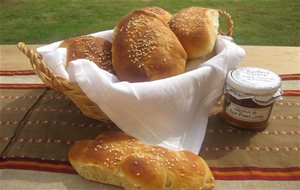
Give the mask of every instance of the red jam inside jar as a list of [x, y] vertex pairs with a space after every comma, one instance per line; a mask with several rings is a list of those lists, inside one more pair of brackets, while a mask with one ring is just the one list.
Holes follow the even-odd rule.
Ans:
[[228, 73], [224, 90], [224, 100], [222, 117], [225, 122], [231, 125], [242, 129], [259, 131], [263, 130], [268, 126], [269, 120], [274, 103], [278, 97], [281, 97], [281, 93], [280, 88], [281, 84], [281, 80], [279, 76], [271, 71], [265, 69], [254, 67], [244, 67], [240, 68], [234, 69]]

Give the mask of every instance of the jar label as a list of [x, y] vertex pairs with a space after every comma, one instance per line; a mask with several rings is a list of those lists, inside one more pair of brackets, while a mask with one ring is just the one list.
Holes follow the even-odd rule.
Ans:
[[230, 116], [238, 120], [250, 122], [260, 122], [268, 120], [268, 116], [269, 116], [271, 110], [271, 106], [270, 106], [263, 108], [249, 108], [240, 106], [232, 102], [230, 102], [230, 104], [225, 108], [225, 112]]
[[245, 68], [240, 68], [235, 70], [232, 72], [232, 76], [235, 81], [237, 81], [246, 87], [257, 88], [272, 88], [280, 83], [281, 80], [278, 75], [270, 71], [265, 69], [248, 67], [243, 67]]

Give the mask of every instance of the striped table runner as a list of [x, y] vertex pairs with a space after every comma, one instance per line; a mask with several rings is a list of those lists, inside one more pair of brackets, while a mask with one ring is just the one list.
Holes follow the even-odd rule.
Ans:
[[[100, 133], [107, 130], [120, 130], [112, 123], [105, 123], [88, 118], [82, 114], [72, 101], [62, 94], [47, 88], [41, 83], [32, 70], [24, 70], [20, 71], [0, 71], [1, 82], [0, 87], [1, 91], [0, 98], [0, 169], [18, 169], [72, 174], [76, 173], [69, 163], [67, 155], [68, 150], [74, 141], [84, 139], [93, 139]], [[222, 102], [218, 102], [212, 109], [207, 128], [205, 140], [199, 155], [206, 160], [217, 180], [241, 180], [296, 181], [300, 180], [300, 109], [299, 89], [294, 87], [299, 86], [300, 73], [299, 74], [282, 75], [284, 94], [283, 100], [276, 102], [271, 116], [270, 123], [266, 130], [259, 132], [252, 132], [236, 129], [224, 123], [220, 117]], [[23, 83], [29, 79], [30, 83]]]

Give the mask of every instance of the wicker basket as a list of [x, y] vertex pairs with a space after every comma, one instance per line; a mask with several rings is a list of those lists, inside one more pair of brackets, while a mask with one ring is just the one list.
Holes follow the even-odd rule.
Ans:
[[[56, 76], [53, 71], [50, 70], [42, 60], [42, 56], [35, 51], [28, 48], [23, 42], [19, 42], [18, 47], [30, 60], [32, 66], [35, 72], [44, 83], [49, 87], [64, 94], [74, 102], [76, 106], [80, 109], [83, 114], [91, 118], [102, 121], [106, 122], [110, 122], [110, 120], [102, 110], [95, 103], [91, 101], [81, 89], [78, 84], [69, 81], [63, 78]], [[220, 34], [228, 36], [232, 36], [233, 28], [233, 22], [230, 15], [224, 10], [219, 10], [219, 14], [225, 18], [227, 22], [227, 29], [226, 33], [219, 31]]]

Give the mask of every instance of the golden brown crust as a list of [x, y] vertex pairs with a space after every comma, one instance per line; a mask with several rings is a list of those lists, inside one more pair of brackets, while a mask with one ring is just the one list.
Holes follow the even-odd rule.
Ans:
[[188, 59], [202, 58], [212, 53], [214, 47], [218, 32], [218, 11], [213, 9], [209, 9], [200, 7], [190, 7], [181, 10], [174, 15], [169, 23], [170, 28], [176, 35], [186, 51], [188, 55]]
[[148, 6], [150, 7], [146, 7], [142, 8], [142, 10], [149, 11], [156, 14], [165, 24], [168, 24], [172, 17], [172, 14], [165, 10], [159, 7], [155, 6]]
[[141, 189], [145, 189], [149, 190], [154, 189], [170, 189], [174, 190], [179, 189], [213, 189], [214, 179], [209, 168], [203, 159], [189, 151], [181, 151], [175, 152], [159, 146], [148, 146], [143, 144], [134, 138], [121, 132], [106, 132], [101, 134], [94, 140], [85, 140], [74, 143], [69, 152], [69, 159], [72, 165], [80, 175], [90, 180], [121, 186], [128, 190]]
[[113, 67], [119, 80], [125, 80], [131, 82], [138, 82], [155, 80], [165, 78], [183, 73], [185, 68], [185, 64], [187, 56], [185, 51], [173, 32], [169, 29], [168, 25], [161, 20], [156, 14], [143, 10], [136, 10], [121, 19], [114, 31], [112, 46], [113, 56], [112, 55]]
[[99, 37], [89, 36], [81, 36], [79, 37], [69, 38], [64, 40], [60, 45], [60, 47], [64, 47], [67, 48], [66, 65], [66, 67], [68, 67], [69, 62], [73, 60], [80, 59], [87, 59], [93, 62], [101, 68], [109, 72], [113, 73], [112, 62], [112, 46], [111, 42]]

